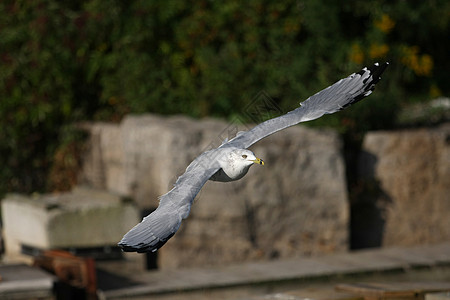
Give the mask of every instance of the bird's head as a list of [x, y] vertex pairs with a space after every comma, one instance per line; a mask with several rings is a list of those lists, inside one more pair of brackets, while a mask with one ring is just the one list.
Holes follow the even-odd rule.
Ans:
[[234, 160], [238, 162], [243, 165], [249, 166], [255, 164], [264, 165], [264, 161], [261, 159], [256, 157], [254, 153], [252, 151], [245, 149], [239, 149], [232, 151], [231, 155], [233, 156]]

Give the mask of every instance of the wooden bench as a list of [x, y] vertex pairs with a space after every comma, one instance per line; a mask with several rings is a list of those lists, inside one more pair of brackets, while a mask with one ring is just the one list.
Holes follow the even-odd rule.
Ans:
[[362, 283], [340, 284], [334, 287], [338, 291], [356, 294], [361, 296], [367, 300], [392, 299], [416, 299], [420, 300], [425, 299], [425, 294], [429, 293], [450, 291], [450, 282], [393, 282], [389, 283]]

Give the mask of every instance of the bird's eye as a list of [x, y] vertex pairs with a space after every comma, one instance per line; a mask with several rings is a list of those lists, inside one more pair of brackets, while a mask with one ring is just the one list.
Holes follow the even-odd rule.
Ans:
[[242, 155], [242, 158], [245, 159], [247, 158], [247, 155]]

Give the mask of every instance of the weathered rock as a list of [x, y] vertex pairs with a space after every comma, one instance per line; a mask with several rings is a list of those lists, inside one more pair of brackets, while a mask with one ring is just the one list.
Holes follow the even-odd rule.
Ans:
[[153, 115], [146, 115], [142, 116], [129, 116], [120, 124], [95, 123], [86, 127], [90, 133], [89, 146], [84, 158], [83, 169], [80, 180], [94, 187], [110, 190], [133, 198], [141, 208], [150, 209], [158, 206], [158, 197], [169, 190], [179, 175], [183, 174], [186, 167], [194, 158], [206, 149], [219, 146], [222, 140], [219, 135], [224, 129], [226, 123], [212, 120], [197, 122], [185, 117], [176, 116], [169, 118]]
[[[208, 182], [197, 197], [188, 219], [184, 221], [178, 233], [159, 251], [159, 267], [166, 268], [219, 264], [275, 257], [291, 257], [303, 254], [312, 255], [347, 250], [348, 208], [344, 166], [341, 154], [341, 142], [336, 133], [329, 130], [316, 130], [295, 126], [263, 140], [250, 148], [267, 163], [264, 167], [254, 166], [242, 180], [231, 183]], [[157, 197], [170, 189], [177, 176], [181, 175], [191, 160], [207, 149], [219, 146], [224, 138], [234, 136], [238, 130], [247, 129], [216, 120], [195, 121], [185, 117], [175, 117], [165, 118], [151, 115], [127, 117], [120, 125], [95, 124], [90, 128], [91, 136], [90, 145], [81, 179], [86, 183], [134, 198], [142, 209], [155, 208], [158, 203]]]
[[20, 254], [22, 245], [44, 250], [58, 248], [76, 248], [114, 246], [124, 233], [140, 219], [136, 206], [129, 201], [124, 201], [118, 196], [107, 192], [81, 188], [76, 188], [73, 192], [69, 193], [30, 197], [14, 194], [7, 195], [2, 201], [2, 216], [6, 253], [11, 256]]
[[391, 132], [372, 132], [367, 134], [363, 143], [363, 152], [360, 159], [360, 177], [379, 186], [373, 190], [377, 195], [366, 195], [374, 198], [376, 202], [375, 208], [379, 209], [383, 220], [380, 224], [382, 245], [387, 246], [398, 245], [407, 246], [446, 241], [450, 240], [450, 128], [450, 123], [434, 129], [406, 130]]
[[[228, 184], [212, 182], [207, 183], [192, 209], [190, 218], [184, 222], [180, 231], [161, 252], [162, 265], [177, 267], [192, 264], [209, 264], [256, 259], [320, 254], [346, 250], [347, 246], [348, 211], [343, 163], [339, 151], [339, 141], [334, 133], [313, 131], [302, 127], [295, 127], [273, 136], [252, 147], [253, 151], [267, 163], [264, 167], [253, 166], [244, 179]], [[177, 253], [182, 249], [182, 255]]]

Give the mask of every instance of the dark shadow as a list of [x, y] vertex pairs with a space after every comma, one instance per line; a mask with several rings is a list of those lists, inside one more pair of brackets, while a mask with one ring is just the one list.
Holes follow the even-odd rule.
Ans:
[[96, 269], [97, 281], [97, 288], [100, 290], [104, 291], [113, 290], [130, 287], [134, 286], [139, 285], [139, 283], [128, 278], [123, 276], [118, 275], [99, 268]]
[[245, 208], [247, 225], [248, 233], [248, 238], [253, 248], [258, 248], [257, 241], [257, 226], [255, 213], [255, 208], [249, 203], [248, 199], [244, 199]]
[[382, 247], [385, 226], [386, 210], [392, 200], [382, 189], [380, 184], [375, 177], [375, 168], [377, 161], [375, 156], [366, 152], [360, 152], [358, 166], [356, 171], [357, 177], [354, 181], [350, 189], [350, 249], [357, 249], [378, 247]]
[[[87, 257], [92, 258], [97, 261], [118, 260], [123, 259], [123, 253], [119, 246], [103, 246], [101, 247], [83, 247], [75, 248], [77, 247], [63, 248], [56, 248], [51, 250], [58, 250], [65, 251], [75, 256], [80, 257]], [[21, 247], [21, 253], [32, 257], [36, 257], [43, 254], [45, 250], [30, 245], [22, 244]]]
[[56, 300], [85, 300], [89, 299], [88, 295], [84, 289], [72, 286], [66, 283], [61, 281], [58, 281], [54, 283], [54, 291], [56, 298]]

